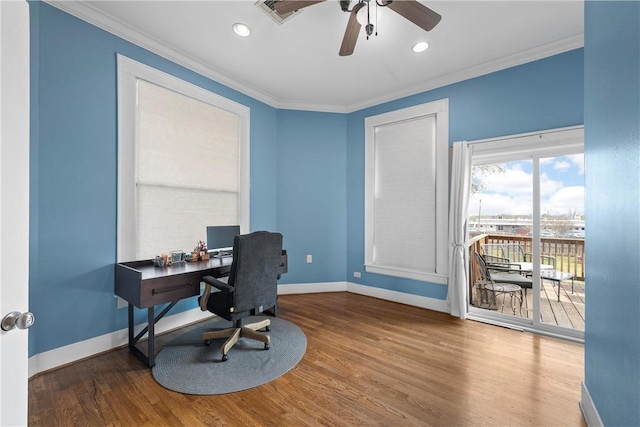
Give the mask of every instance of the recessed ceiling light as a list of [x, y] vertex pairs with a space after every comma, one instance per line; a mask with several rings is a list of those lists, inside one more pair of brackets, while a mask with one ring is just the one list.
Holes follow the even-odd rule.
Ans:
[[429, 48], [429, 44], [425, 41], [421, 41], [413, 45], [412, 50], [415, 53], [420, 53], [425, 51]]
[[251, 30], [246, 24], [240, 23], [234, 23], [232, 27], [234, 32], [238, 35], [242, 37], [247, 37], [251, 34]]

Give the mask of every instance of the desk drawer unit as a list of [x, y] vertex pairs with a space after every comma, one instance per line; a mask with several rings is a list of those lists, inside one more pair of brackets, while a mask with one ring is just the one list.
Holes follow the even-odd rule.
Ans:
[[146, 280], [141, 283], [140, 292], [140, 308], [144, 308], [175, 301], [199, 295], [200, 289], [201, 274], [185, 274], [177, 276]]
[[119, 263], [115, 265], [115, 294], [138, 308], [147, 308], [196, 296], [200, 294], [200, 284], [203, 275], [211, 275], [218, 278], [228, 276], [231, 262], [231, 258], [224, 260], [212, 260], [208, 262], [194, 263], [185, 263], [164, 267], [155, 267], [150, 260]]
[[116, 264], [115, 271], [115, 294], [139, 308], [146, 308], [199, 295], [202, 273], [196, 272], [174, 275], [166, 275], [162, 269], [158, 268], [158, 274], [154, 278], [153, 267], [132, 264]]

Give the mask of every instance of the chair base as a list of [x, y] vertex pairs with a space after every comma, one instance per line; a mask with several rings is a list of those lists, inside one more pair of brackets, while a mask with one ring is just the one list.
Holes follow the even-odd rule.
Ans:
[[493, 294], [493, 301], [497, 306], [497, 294], [503, 294], [503, 305], [504, 305], [507, 293], [510, 295], [510, 300], [512, 311], [515, 316], [516, 310], [516, 305], [513, 300], [519, 301], [520, 311], [521, 316], [522, 314], [522, 308], [524, 296], [522, 288], [518, 285], [512, 284], [501, 283], [499, 284], [489, 284], [485, 285], [485, 289]]
[[202, 337], [205, 345], [210, 345], [212, 339], [224, 338], [228, 338], [221, 348], [222, 361], [226, 361], [228, 358], [228, 352], [239, 339], [239, 338], [244, 337], [258, 341], [263, 342], [265, 350], [268, 350], [270, 346], [270, 336], [265, 333], [258, 332], [259, 329], [265, 328], [268, 332], [270, 328], [270, 319], [264, 319], [264, 320], [239, 327], [233, 327], [227, 329], [205, 332]]

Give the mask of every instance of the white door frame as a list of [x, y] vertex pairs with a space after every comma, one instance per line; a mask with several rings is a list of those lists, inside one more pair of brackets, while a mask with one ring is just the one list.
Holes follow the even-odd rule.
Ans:
[[[1, 0], [0, 6], [0, 237], [0, 319], [10, 312], [15, 311], [23, 312], [28, 311], [29, 229], [29, 115], [30, 81], [29, 6], [25, 0]], [[8, 331], [0, 330], [0, 426], [16, 426], [27, 425], [28, 399], [28, 330], [15, 329]]]
[[539, 162], [541, 158], [570, 154], [584, 153], [584, 129], [582, 125], [517, 135], [513, 135], [470, 142], [473, 146], [473, 164], [484, 163], [499, 163], [507, 161], [528, 159], [532, 160], [534, 169], [533, 234], [534, 273], [533, 278], [533, 314], [531, 319], [517, 317], [471, 306], [468, 301], [469, 313], [468, 318], [520, 330], [524, 330], [557, 337], [578, 342], [584, 342], [584, 331], [561, 327], [556, 325], [547, 324], [540, 322], [540, 258], [534, 254], [540, 254], [539, 234], [540, 230], [539, 173]]

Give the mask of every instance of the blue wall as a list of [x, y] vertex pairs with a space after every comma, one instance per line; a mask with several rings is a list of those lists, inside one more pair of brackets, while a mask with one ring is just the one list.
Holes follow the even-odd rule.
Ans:
[[[349, 281], [439, 299], [445, 299], [447, 287], [443, 285], [408, 280], [364, 272], [364, 118], [370, 116], [444, 98], [449, 98], [449, 127], [450, 143], [462, 140], [473, 140], [583, 124], [583, 50], [579, 49], [569, 52], [465, 81], [349, 114], [347, 123], [348, 141], [347, 153], [348, 175], [347, 185], [348, 215], [348, 254], [347, 269]], [[361, 271], [363, 276], [359, 279], [351, 277], [353, 271]]]
[[[126, 328], [126, 310], [116, 310], [116, 301], [113, 297], [113, 265], [116, 260], [117, 129], [116, 54], [119, 53], [243, 104], [251, 108], [251, 229], [277, 230], [277, 110], [175, 64], [45, 4], [30, 2], [32, 50], [31, 206], [30, 231], [30, 309], [39, 318], [29, 333], [31, 355]], [[195, 308], [195, 298], [181, 303], [174, 311]], [[137, 314], [142, 322], [144, 313], [140, 310]]]
[[[116, 85], [116, 56], [117, 52], [245, 105], [251, 108], [251, 228], [281, 231], [289, 254], [289, 273], [282, 278], [282, 284], [355, 281], [359, 283], [444, 300], [446, 286], [363, 273], [364, 248], [364, 117], [443, 98], [450, 98], [450, 140], [473, 139], [582, 124], [583, 52], [578, 50], [356, 112], [343, 114], [278, 110], [173, 63], [47, 5], [34, 1], [31, 5], [32, 65], [32, 100], [30, 274], [30, 308], [39, 318], [30, 333], [30, 356], [125, 328], [127, 310], [117, 310], [113, 292], [113, 264], [116, 259], [117, 124]], [[181, 302], [174, 311], [195, 308], [196, 298]], [[352, 271], [363, 271], [362, 279], [353, 278]], [[313, 254], [313, 263], [307, 265], [305, 255]], [[137, 311], [138, 321], [143, 321], [145, 312]]]
[[640, 423], [640, 249], [640, 2], [598, 2], [586, 1], [585, 6], [585, 135], [587, 201], [586, 206], [586, 262], [589, 281], [586, 287], [585, 364], [585, 383], [604, 424], [608, 426], [636, 426]]
[[[116, 260], [117, 128], [116, 54], [119, 53], [250, 107], [251, 111], [251, 230], [275, 230], [282, 233], [289, 256], [289, 272], [280, 283], [308, 283], [344, 281], [346, 260], [346, 118], [344, 114], [309, 113], [276, 109], [186, 69], [45, 4], [31, 1], [32, 67], [30, 269], [30, 310], [37, 314], [39, 320], [30, 330], [30, 356], [125, 328], [127, 310], [117, 310], [113, 292], [113, 264]], [[196, 308], [194, 298], [180, 303], [171, 313]], [[137, 310], [137, 323], [146, 320], [145, 312]], [[306, 254], [313, 254], [313, 263], [306, 264]]]
[[[345, 281], [346, 271], [346, 120], [345, 114], [337, 114], [281, 110], [278, 114], [278, 213], [277, 226], [285, 237], [285, 245], [288, 251], [289, 266], [288, 273], [282, 277], [281, 283], [311, 283]], [[306, 263], [306, 255], [312, 255], [313, 263]]]

